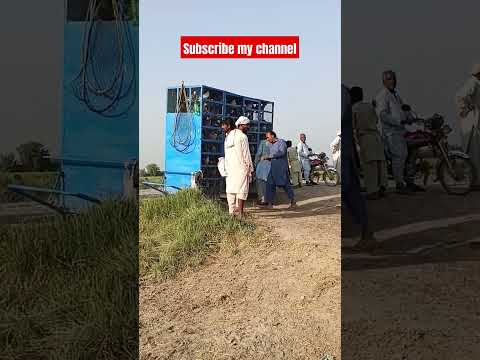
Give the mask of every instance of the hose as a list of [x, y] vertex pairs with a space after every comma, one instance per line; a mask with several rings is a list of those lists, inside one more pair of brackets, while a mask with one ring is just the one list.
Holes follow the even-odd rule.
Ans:
[[188, 102], [183, 82], [182, 83], [177, 101], [176, 110], [176, 114], [173, 131], [170, 141], [170, 143], [179, 153], [188, 154], [193, 152], [196, 139], [196, 129], [194, 125], [191, 104]]
[[[104, 44], [101, 43], [101, 35], [106, 32], [101, 30], [101, 21], [97, 20], [102, 0], [90, 0], [85, 21], [80, 58], [80, 71], [72, 82], [72, 87], [74, 95], [79, 101], [86, 105], [89, 110], [104, 117], [110, 118], [119, 117], [129, 112], [135, 103], [137, 94], [136, 73], [136, 53], [132, 38], [126, 13], [121, 0], [111, 0], [115, 25], [115, 39], [113, 48], [109, 36], [104, 39]], [[112, 67], [111, 58], [116, 59], [116, 63]]]

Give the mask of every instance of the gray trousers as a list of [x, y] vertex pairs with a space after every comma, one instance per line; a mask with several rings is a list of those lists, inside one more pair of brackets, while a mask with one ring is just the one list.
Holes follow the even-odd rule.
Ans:
[[463, 135], [463, 139], [464, 151], [467, 152], [474, 167], [476, 172], [476, 182], [472, 185], [476, 186], [480, 185], [480, 177], [479, 179], [480, 171], [479, 173], [480, 167], [480, 133], [478, 129], [473, 129], [473, 134], [469, 132]]
[[415, 146], [409, 147], [403, 135], [404, 134], [393, 134], [385, 137], [385, 142], [388, 154], [390, 156], [392, 163], [392, 168], [393, 176], [397, 185], [408, 183], [414, 183], [416, 168], [416, 163], [418, 150]]
[[337, 172], [338, 179], [338, 183], [341, 184], [341, 157], [339, 157], [335, 163], [335, 165], [334, 165]]
[[385, 137], [385, 143], [387, 148], [388, 154], [391, 159], [393, 176], [397, 185], [401, 185], [405, 184], [405, 166], [408, 154], [408, 150], [406, 142], [403, 134], [392, 134]]
[[266, 181], [256, 178], [256, 183], [257, 195], [260, 202], [265, 202], [266, 200], [265, 195], [266, 197], [266, 185], [267, 185]]
[[381, 186], [387, 188], [387, 177], [386, 162], [373, 160], [374, 161], [368, 161], [363, 164], [364, 172], [364, 181], [367, 193], [369, 194], [373, 194], [379, 191]]

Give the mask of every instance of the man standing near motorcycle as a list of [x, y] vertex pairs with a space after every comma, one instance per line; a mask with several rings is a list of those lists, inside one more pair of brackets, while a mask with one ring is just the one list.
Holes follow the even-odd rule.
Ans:
[[297, 145], [296, 149], [297, 149], [298, 158], [302, 166], [303, 172], [304, 177], [307, 185], [311, 185], [315, 184], [310, 180], [310, 173], [311, 169], [309, 156], [310, 154], [309, 148], [307, 144], [306, 143], [306, 135], [302, 133], [301, 135], [300, 133], [300, 141]]
[[376, 105], [377, 114], [380, 119], [386, 148], [391, 159], [393, 176], [395, 180], [397, 192], [403, 194], [412, 191], [425, 191], [414, 183], [416, 154], [413, 148], [409, 151], [405, 137], [406, 132], [405, 125], [410, 123], [406, 110], [408, 106], [404, 105], [403, 102], [396, 89], [397, 83], [396, 75], [393, 71], [389, 70], [382, 73], [382, 78], [384, 87], [377, 96], [375, 101]]
[[292, 145], [292, 141], [289, 140], [286, 142], [287, 146], [287, 155], [290, 173], [290, 179], [292, 186], [297, 187], [302, 187], [301, 165], [298, 159], [297, 151]]
[[349, 211], [355, 222], [361, 226], [361, 239], [354, 247], [359, 250], [374, 250], [378, 245], [371, 227], [369, 223], [368, 215], [365, 201], [361, 194], [358, 170], [355, 164], [354, 155], [354, 142], [352, 120], [352, 107], [348, 88], [342, 84], [341, 89], [341, 130], [343, 137], [341, 144], [342, 162], [343, 167], [342, 176], [341, 196], [342, 206], [342, 219], [346, 215], [345, 210]]
[[363, 90], [359, 87], [352, 87], [350, 90], [350, 96], [352, 105], [353, 125], [354, 133], [360, 148], [360, 159], [363, 170], [365, 187], [367, 191], [367, 199], [372, 200], [377, 199], [385, 195], [387, 183], [387, 176], [386, 161], [384, 151], [384, 145], [377, 127], [378, 119], [374, 108], [371, 103], [363, 102]]
[[460, 127], [462, 131], [463, 139], [464, 151], [469, 155], [476, 170], [476, 180], [473, 184], [473, 189], [477, 190], [480, 189], [479, 173], [480, 165], [480, 131], [479, 127], [480, 113], [480, 63], [473, 66], [471, 75], [462, 88], [457, 93], [455, 98], [460, 118]]

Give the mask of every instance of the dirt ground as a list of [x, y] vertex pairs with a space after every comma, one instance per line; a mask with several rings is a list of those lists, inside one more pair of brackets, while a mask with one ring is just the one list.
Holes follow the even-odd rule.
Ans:
[[[476, 192], [463, 197], [448, 196], [440, 187], [430, 187], [427, 193], [405, 196], [391, 194], [387, 199], [368, 202], [369, 215], [373, 226], [382, 239], [382, 247], [372, 254], [355, 254], [342, 250], [342, 360], [359, 359], [431, 359], [440, 360], [455, 359], [470, 360], [480, 358], [480, 334], [477, 327], [480, 322], [480, 250], [478, 246], [480, 219], [480, 193]], [[343, 218], [342, 227], [345, 234], [352, 235], [354, 227], [348, 218]], [[393, 231], [401, 227], [401, 234]]]
[[297, 190], [298, 210], [286, 210], [282, 203], [272, 210], [249, 209], [251, 215], [265, 234], [253, 243], [240, 244], [237, 252], [222, 251], [211, 256], [207, 263], [198, 269], [185, 271], [172, 280], [142, 282], [140, 292], [140, 350], [142, 359], [320, 359], [327, 354], [340, 360], [340, 234], [339, 187], [331, 188], [320, 185]]

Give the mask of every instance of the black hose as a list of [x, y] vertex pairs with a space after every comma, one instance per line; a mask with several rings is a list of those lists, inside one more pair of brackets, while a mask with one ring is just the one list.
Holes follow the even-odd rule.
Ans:
[[112, 7], [114, 12], [117, 53], [113, 55], [118, 60], [112, 77], [107, 79], [101, 75], [106, 73], [101, 60], [112, 58], [112, 49], [102, 49], [99, 44], [99, 37], [102, 33], [97, 18], [101, 4], [100, 0], [90, 0], [85, 23], [82, 45], [80, 71], [72, 83], [73, 93], [78, 100], [86, 105], [89, 110], [104, 117], [110, 118], [119, 117], [129, 112], [135, 103], [137, 95], [136, 71], [137, 71], [135, 47], [124, 7], [120, 1], [112, 0]]
[[171, 146], [175, 148], [179, 153], [188, 154], [195, 150], [196, 134], [197, 131], [193, 119], [193, 115], [191, 107], [191, 103], [187, 101], [186, 96], [185, 89], [182, 82], [177, 101], [176, 114], [173, 131], [170, 141]]

